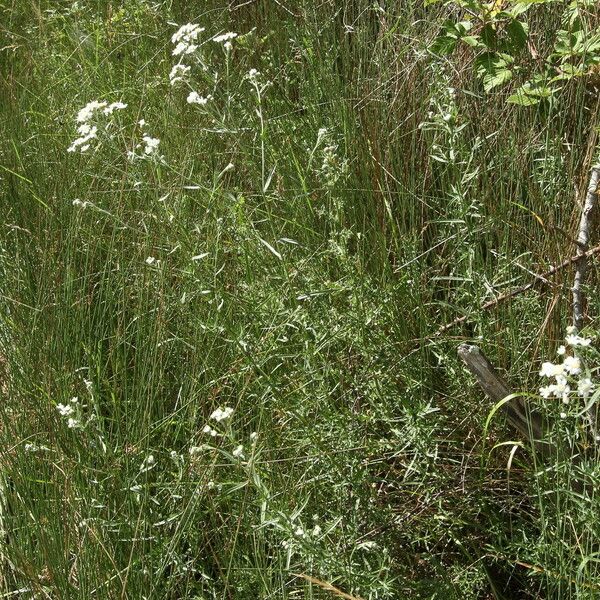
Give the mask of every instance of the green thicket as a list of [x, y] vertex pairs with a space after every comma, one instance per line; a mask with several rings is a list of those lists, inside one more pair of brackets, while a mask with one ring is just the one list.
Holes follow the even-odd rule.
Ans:
[[[174, 599], [332, 598], [325, 582], [356, 598], [594, 598], [599, 594], [597, 501], [571, 491], [569, 463], [535, 469], [527, 446], [497, 445], [516, 436], [497, 416], [484, 438], [484, 423], [492, 408], [456, 358], [457, 342], [476, 339], [518, 390], [536, 391], [540, 360], [553, 352], [569, 319], [571, 270], [564, 270], [548, 286], [483, 312], [481, 305], [575, 254], [574, 232], [596, 142], [598, 90], [592, 74], [566, 81], [553, 99], [528, 108], [505, 102], [516, 88], [545, 68], [538, 59], [553, 45], [563, 3], [533, 6], [528, 29], [537, 49], [522, 48], [523, 70], [506, 86], [486, 92], [473, 67], [474, 54], [466, 44], [447, 57], [431, 51], [446, 19], [461, 9], [410, 1], [289, 2], [0, 0], [0, 590], [4, 597]], [[185, 102], [188, 90], [169, 85], [174, 31], [188, 21], [205, 27], [204, 40], [229, 30], [239, 33], [229, 54], [215, 41], [202, 46], [207, 71], [195, 66], [191, 81], [198, 93], [214, 96], [205, 109]], [[128, 103], [112, 116], [110, 134], [86, 153], [69, 152], [79, 110], [92, 100]], [[149, 135], [160, 138], [160, 158], [128, 160], [140, 137], [140, 118]], [[593, 268], [589, 280], [589, 316], [600, 315]], [[74, 397], [75, 428], [56, 410]], [[464, 314], [466, 323], [435, 338], [437, 328]], [[228, 405], [232, 417], [216, 423], [209, 415]], [[257, 68], [256, 85], [246, 74]]]

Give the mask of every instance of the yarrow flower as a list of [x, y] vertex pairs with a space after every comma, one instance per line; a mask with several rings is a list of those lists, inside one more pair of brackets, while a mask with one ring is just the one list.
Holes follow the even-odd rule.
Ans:
[[577, 346], [586, 347], [590, 346], [591, 342], [591, 339], [582, 337], [578, 335], [574, 334], [570, 334], [566, 336], [565, 340], [568, 345], [575, 347]]
[[578, 375], [581, 371], [581, 362], [579, 358], [575, 356], [567, 356], [564, 361], [563, 366], [566, 371], [572, 375]]
[[191, 91], [187, 98], [187, 104], [196, 104], [204, 106], [212, 99], [211, 95], [204, 97], [200, 96], [196, 91]]
[[593, 391], [595, 387], [590, 378], [585, 378], [578, 381], [578, 394], [584, 398], [587, 398], [592, 391]]
[[121, 110], [126, 108], [127, 104], [120, 102], [116, 102], [109, 104], [103, 101], [91, 101], [79, 111], [76, 118], [76, 122], [81, 124], [77, 128], [79, 137], [72, 142], [67, 151], [71, 153], [76, 151], [85, 152], [90, 148], [90, 142], [97, 137], [98, 131], [97, 125], [90, 123], [99, 112], [106, 117], [112, 115], [115, 110]]
[[227, 406], [224, 408], [220, 407], [211, 413], [210, 418], [218, 422], [219, 422], [228, 418], [234, 413], [233, 408]]
[[112, 114], [115, 110], [122, 110], [126, 108], [127, 108], [127, 104], [120, 102], [114, 102], [109, 105], [103, 110], [103, 114], [108, 116]]
[[553, 377], [562, 376], [564, 371], [563, 365], [551, 363], [552, 362], [544, 362], [539, 373], [540, 376], [547, 377]]
[[208, 434], [212, 437], [216, 437], [218, 435], [216, 430], [215, 430], [211, 427], [209, 425], [205, 425], [202, 431], [204, 432], [202, 433]]
[[186, 80], [192, 67], [182, 64], [177, 64], [173, 66], [169, 75], [170, 84], [174, 85], [179, 82], [182, 82]]
[[108, 104], [105, 102], [91, 101], [84, 107], [79, 111], [77, 116], [76, 121], [80, 123], [85, 123], [91, 120], [97, 110], [105, 108]]
[[238, 37], [238, 34], [233, 32], [227, 32], [227, 33], [219, 35], [213, 37], [213, 41], [217, 43], [221, 43], [229, 41]]
[[181, 26], [177, 32], [172, 35], [171, 42], [177, 45], [171, 53], [175, 56], [192, 54], [198, 47], [197, 43], [199, 34], [203, 32], [206, 29], [195, 24], [188, 23], [188, 24]]
[[244, 458], [243, 446], [241, 445], [239, 445], [233, 450], [232, 455], [236, 458]]
[[160, 143], [160, 139], [151, 137], [147, 135], [143, 135], [142, 139], [145, 144], [144, 154], [148, 155], [155, 154], [157, 150]]
[[56, 408], [61, 415], [62, 416], [68, 416], [72, 414], [73, 414], [74, 410], [72, 406], [70, 405], [65, 405], [60, 403], [56, 405]]

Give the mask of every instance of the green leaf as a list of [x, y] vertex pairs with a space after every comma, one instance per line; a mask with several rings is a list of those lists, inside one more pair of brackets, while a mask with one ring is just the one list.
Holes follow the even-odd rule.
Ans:
[[461, 40], [471, 47], [475, 48], [481, 45], [480, 41], [479, 36], [465, 36], [461, 38]]
[[513, 74], [511, 70], [505, 68], [501, 68], [490, 71], [483, 76], [484, 91], [489, 92], [493, 89], [507, 82], [511, 79]]
[[512, 95], [508, 98], [507, 102], [523, 106], [530, 106], [538, 104], [542, 99], [551, 97], [556, 90], [548, 87], [543, 81], [535, 81], [535, 80], [526, 83], [522, 86]]
[[494, 27], [491, 23], [487, 23], [483, 28], [481, 32], [481, 38], [484, 44], [491, 50], [495, 50], [497, 46], [497, 33]]
[[457, 39], [449, 36], [445, 34], [440, 34], [434, 41], [431, 47], [431, 52], [438, 55], [442, 56], [452, 54], [456, 47]]
[[506, 29], [510, 39], [511, 46], [516, 50], [520, 50], [524, 48], [528, 38], [529, 28], [527, 23], [514, 19], [508, 24]]

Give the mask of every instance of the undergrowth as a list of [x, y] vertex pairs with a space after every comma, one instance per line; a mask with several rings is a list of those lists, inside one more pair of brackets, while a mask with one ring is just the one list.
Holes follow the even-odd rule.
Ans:
[[[511, 91], [485, 92], [466, 53], [444, 58], [430, 50], [449, 9], [420, 2], [236, 2], [159, 0], [18, 2], [0, 0], [0, 441], [0, 590], [6, 598], [328, 598], [345, 593], [347, 598], [595, 598], [598, 593], [598, 514], [595, 497], [572, 482], [593, 486], [598, 476], [593, 450], [576, 460], [583, 438], [578, 423], [549, 408], [551, 444], [569, 449], [547, 465], [496, 415], [485, 428], [492, 407], [456, 358], [457, 341], [476, 341], [507, 374], [515, 390], [539, 388], [539, 362], [556, 351], [568, 319], [571, 270], [561, 271], [541, 293], [535, 289], [485, 311], [480, 306], [575, 254], [574, 229], [596, 140], [597, 89], [587, 77], [565, 85], [559, 102], [523, 108], [505, 102]], [[539, 6], [531, 23], [540, 50], [549, 44], [557, 18], [552, 6]], [[468, 319], [437, 337], [438, 328], [462, 315]], [[600, 306], [590, 293], [590, 332]]]

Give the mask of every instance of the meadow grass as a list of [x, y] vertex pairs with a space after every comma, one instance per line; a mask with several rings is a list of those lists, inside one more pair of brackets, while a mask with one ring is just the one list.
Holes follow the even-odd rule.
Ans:
[[[570, 241], [596, 140], [597, 95], [585, 81], [566, 87], [561, 107], [521, 108], [506, 104], [504, 91], [486, 95], [473, 77], [468, 56], [442, 60], [428, 51], [445, 15], [444, 9], [410, 0], [395, 3], [349, 2], [88, 1], [0, 1], [0, 411], [0, 597], [174, 599], [347, 598], [598, 598], [598, 506], [594, 494], [574, 493], [572, 481], [582, 469], [591, 487], [599, 478], [594, 456], [578, 465], [558, 452], [551, 466], [538, 465], [498, 416], [486, 432], [485, 421], [492, 408], [456, 358], [457, 342], [475, 340], [508, 375], [515, 390], [537, 389], [539, 361], [554, 352], [569, 318], [570, 270], [556, 276], [553, 286], [483, 312], [479, 306], [576, 252]], [[202, 26], [201, 47], [182, 61], [192, 66], [188, 81], [170, 85], [175, 33], [185, 22]], [[87, 151], [66, 151], [77, 137], [77, 113], [91, 101], [127, 104], [108, 115], [94, 113], [99, 132]], [[540, 48], [549, 43], [557, 12], [542, 8], [533, 23]], [[576, 427], [556, 417], [551, 443], [571, 447]], [[468, 323], [438, 338], [432, 336], [441, 325], [466, 313]], [[210, 38], [230, 31], [238, 33], [228, 48]], [[208, 99], [205, 105], [186, 102], [191, 90]], [[590, 293], [589, 314], [599, 315], [599, 300]], [[143, 136], [161, 141], [153, 150]]]

